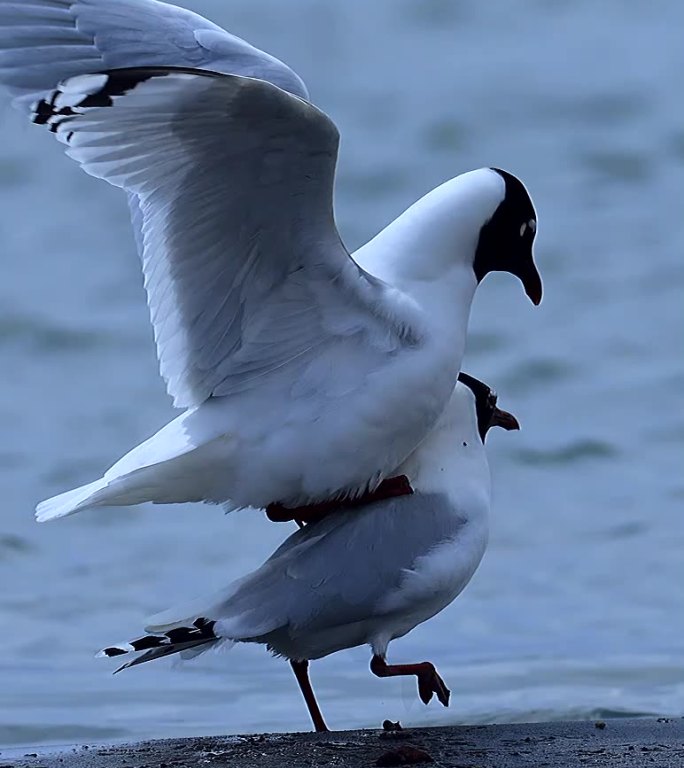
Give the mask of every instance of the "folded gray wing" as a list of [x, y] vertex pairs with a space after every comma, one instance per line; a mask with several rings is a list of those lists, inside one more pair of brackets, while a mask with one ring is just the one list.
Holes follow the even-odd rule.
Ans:
[[212, 398], [267, 385], [269, 394], [284, 407], [292, 384], [304, 369], [321, 397], [326, 397], [325, 382], [333, 382], [332, 364], [364, 377], [407, 342], [414, 307], [403, 295], [361, 271], [342, 245], [333, 218], [333, 187], [339, 137], [333, 122], [311, 104], [264, 81], [196, 70], [142, 68], [73, 77], [35, 106], [34, 121], [49, 128], [86, 172], [136, 195], [140, 203], [143, 267], [162, 374], [177, 407], [190, 407]]
[[[230, 627], [232, 621], [240, 631], [262, 635], [287, 626], [291, 632], [313, 632], [366, 620], [382, 613], [382, 604], [402, 583], [419, 558], [427, 554], [445, 540], [455, 538], [464, 525], [464, 520], [453, 514], [452, 503], [441, 494], [422, 494], [385, 501], [357, 511], [343, 511], [292, 535], [260, 569], [235, 584], [208, 614], [212, 619], [225, 620]], [[170, 613], [154, 619], [154, 626], [175, 621], [177, 616]]]

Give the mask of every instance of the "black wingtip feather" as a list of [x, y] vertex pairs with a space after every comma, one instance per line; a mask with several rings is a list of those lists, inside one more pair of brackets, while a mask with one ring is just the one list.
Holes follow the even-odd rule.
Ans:
[[102, 654], [107, 657], [115, 657], [120, 655], [124, 655], [130, 652], [130, 651], [123, 648], [114, 646], [115, 647], [110, 647], [103, 649]]
[[[82, 110], [93, 108], [104, 108], [113, 106], [115, 97], [124, 96], [142, 83], [156, 77], [163, 77], [179, 73], [197, 76], [218, 78], [226, 76], [214, 71], [180, 67], [129, 67], [90, 73], [93, 78], [105, 77], [104, 82], [91, 93], [84, 93], [82, 98], [77, 102], [68, 106], [57, 107], [57, 100], [64, 95], [63, 84], [50, 93], [49, 98], [41, 99], [33, 109], [32, 119], [35, 124], [48, 126], [54, 134], [65, 121], [80, 115]], [[89, 75], [81, 75], [82, 79]]]

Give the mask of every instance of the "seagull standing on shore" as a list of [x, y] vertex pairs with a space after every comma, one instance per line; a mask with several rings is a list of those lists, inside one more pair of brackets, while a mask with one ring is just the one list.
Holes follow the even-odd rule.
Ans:
[[205, 501], [236, 507], [299, 506], [330, 499], [355, 497], [377, 487], [419, 445], [441, 415], [460, 369], [472, 299], [479, 284], [490, 271], [506, 271], [518, 276], [535, 305], [542, 300], [542, 284], [532, 256], [538, 220], [530, 196], [516, 176], [488, 167], [455, 177], [424, 197], [352, 257], [342, 243], [333, 218], [333, 191], [339, 136], [333, 121], [309, 102], [303, 81], [285, 65], [192, 12], [152, 0], [0, 0], [0, 79], [35, 123], [51, 131], [86, 172], [127, 191], [162, 373], [175, 405], [185, 412], [117, 462], [102, 478], [39, 504], [36, 519], [44, 522], [93, 507]]
[[394, 665], [385, 660], [389, 643], [440, 612], [460, 594], [475, 572], [487, 547], [491, 481], [483, 442], [489, 428], [520, 429], [515, 417], [497, 408], [497, 399], [488, 386], [463, 373], [444, 412], [428, 437], [397, 471], [410, 479], [415, 493], [374, 503], [352, 511], [343, 509], [291, 535], [260, 568], [229, 586], [223, 593], [152, 618], [148, 636], [103, 650], [100, 655], [111, 657], [139, 651], [143, 653], [120, 670], [182, 651], [194, 655], [222, 643], [243, 642], [264, 644], [275, 655], [289, 658], [317, 732], [328, 730], [308, 678], [308, 662], [348, 648], [369, 644], [372, 650], [371, 671], [379, 677], [415, 675], [420, 698], [426, 704], [435, 696], [446, 707], [451, 693], [431, 662]]

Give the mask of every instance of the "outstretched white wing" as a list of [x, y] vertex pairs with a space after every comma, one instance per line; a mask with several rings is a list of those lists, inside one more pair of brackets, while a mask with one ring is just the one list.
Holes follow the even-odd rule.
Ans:
[[335, 345], [339, 346], [341, 360], [366, 372], [406, 343], [414, 306], [401, 294], [360, 270], [342, 245], [334, 223], [332, 197], [339, 134], [330, 119], [307, 102], [261, 80], [190, 70], [141, 67], [73, 77], [35, 106], [34, 121], [50, 128], [87, 172], [138, 196], [142, 220], [144, 274], [162, 372], [176, 405], [185, 407], [262, 384], [265, 377], [285, 373], [290, 381], [317, 356], [335, 360]]
[[[0, 81], [15, 97], [15, 106], [25, 111], [69, 77], [111, 69], [141, 66], [190, 67], [263, 79], [303, 98], [308, 98], [306, 86], [298, 75], [280, 61], [191, 11], [155, 0], [0, 0]], [[129, 205], [137, 250], [142, 259], [142, 217], [137, 196], [129, 192]]]
[[191, 11], [154, 0], [0, 0], [0, 82], [16, 97], [20, 106], [28, 107], [65, 79], [77, 75], [124, 67], [161, 66], [191, 67], [241, 75], [266, 80], [297, 96], [308, 98], [305, 84], [291, 69], [278, 60]]

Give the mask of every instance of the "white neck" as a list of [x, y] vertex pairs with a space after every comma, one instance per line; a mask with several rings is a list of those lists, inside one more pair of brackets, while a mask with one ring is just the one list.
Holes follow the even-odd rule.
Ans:
[[468, 388], [459, 383], [437, 424], [422, 443], [396, 471], [397, 475], [405, 474], [409, 479], [415, 491], [421, 493], [446, 493], [460, 509], [481, 509], [486, 513], [490, 503], [490, 473], [485, 450], [478, 432], [474, 397]]
[[432, 280], [442, 277], [450, 267], [459, 264], [472, 270], [474, 257], [482, 226], [492, 217], [505, 194], [505, 185], [502, 178], [490, 169], [478, 169], [451, 179], [430, 192], [414, 204], [368, 243], [354, 254], [354, 258], [368, 271], [389, 282], [402, 281]]
[[473, 267], [475, 254], [482, 226], [494, 213], [505, 191], [503, 179], [489, 169], [480, 169], [449, 180], [423, 197], [367, 244], [354, 254], [354, 259], [367, 271], [409, 295], [422, 307], [429, 308], [430, 320], [438, 325], [438, 331], [447, 344], [459, 346], [451, 334], [466, 328], [477, 283]]

